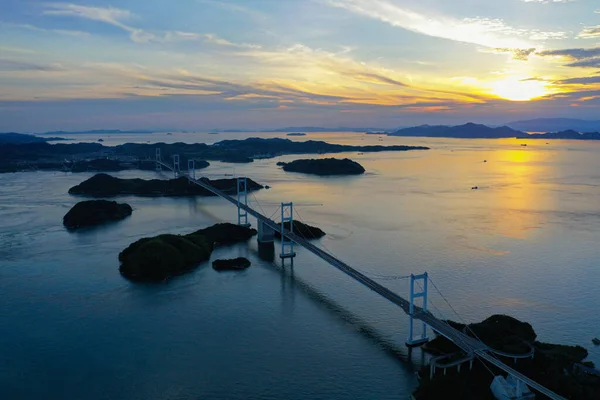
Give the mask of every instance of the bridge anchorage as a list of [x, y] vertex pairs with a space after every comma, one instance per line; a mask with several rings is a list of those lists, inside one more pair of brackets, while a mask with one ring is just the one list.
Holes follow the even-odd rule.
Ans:
[[[468, 362], [470, 368], [474, 360], [493, 365], [507, 374], [506, 383], [495, 383], [503, 387], [509, 385], [514, 387], [514, 391], [522, 399], [530, 398], [528, 387], [553, 400], [567, 400], [501, 361], [494, 353], [505, 356], [495, 351], [480, 340], [454, 328], [444, 320], [438, 318], [428, 310], [428, 283], [430, 279], [427, 273], [410, 276], [410, 296], [408, 300], [369, 277], [370, 273], [363, 273], [347, 264], [331, 253], [315, 245], [293, 231], [293, 203], [282, 203], [281, 225], [249, 206], [247, 199], [247, 178], [238, 178], [237, 187], [238, 196], [237, 200], [226, 193], [214, 187], [202, 179], [197, 179], [188, 164], [188, 182], [198, 185], [238, 207], [238, 224], [249, 226], [248, 216], [256, 217], [258, 224], [259, 255], [261, 243], [269, 248], [274, 249], [274, 233], [280, 231], [282, 238], [282, 244], [280, 256], [282, 260], [295, 257], [294, 244], [300, 245], [306, 250], [400, 308], [409, 316], [409, 333], [406, 345], [417, 346], [427, 342], [427, 326], [437, 333], [447, 338], [463, 350], [467, 356], [459, 362], [447, 364], [439, 362], [432, 367], [432, 376], [437, 368], [446, 369], [453, 366], [460, 368], [460, 364]], [[175, 172], [175, 167], [165, 163], [160, 159], [160, 150], [157, 148], [157, 171], [160, 166]], [[414, 319], [423, 322], [423, 332], [418, 336], [414, 335]], [[414, 303], [418, 299], [423, 299], [421, 307]], [[285, 222], [290, 222], [290, 230], [285, 228]], [[415, 290], [415, 284], [422, 286], [420, 291]], [[495, 380], [505, 379], [500, 374]], [[395, 279], [408, 277], [392, 277]]]

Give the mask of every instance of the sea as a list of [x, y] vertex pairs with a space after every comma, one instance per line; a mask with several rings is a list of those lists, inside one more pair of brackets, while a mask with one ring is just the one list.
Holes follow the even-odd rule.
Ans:
[[[218, 273], [206, 262], [192, 272], [158, 284], [131, 283], [119, 275], [118, 253], [138, 239], [163, 233], [184, 234], [221, 222], [237, 222], [237, 209], [227, 202], [215, 197], [175, 198], [117, 197], [134, 208], [132, 217], [100, 227], [69, 232], [62, 226], [62, 216], [81, 199], [68, 194], [69, 188], [91, 177], [93, 173], [23, 172], [0, 175], [0, 399], [129, 399], [152, 400], [215, 399], [408, 399], [418, 384], [416, 373], [427, 359], [419, 349], [407, 350], [408, 318], [402, 310], [298, 246], [294, 266], [259, 259], [256, 240], [215, 250], [212, 259], [243, 256], [252, 260], [252, 267], [242, 272]], [[212, 178], [246, 176], [270, 188], [251, 193], [249, 205], [278, 220], [282, 202], [293, 202], [296, 219], [322, 228], [328, 234], [314, 243], [401, 295], [409, 296], [408, 274], [429, 273], [429, 309], [439, 317], [462, 322], [478, 322], [493, 314], [507, 314], [532, 324], [540, 341], [585, 346], [590, 360], [600, 364], [600, 348], [590, 341], [600, 334], [600, 142], [499, 139], [477, 140], [391, 137], [348, 132], [314, 133], [288, 138], [285, 133], [245, 133], [165, 132], [150, 134], [64, 135], [75, 140], [115, 145], [125, 143], [214, 143], [228, 138], [271, 137], [360, 145], [415, 145], [431, 147], [426, 151], [335, 154], [358, 161], [368, 171], [362, 176], [324, 177], [284, 172], [276, 163], [305, 157], [296, 155], [257, 160], [249, 165], [214, 162], [196, 175]], [[130, 170], [112, 174], [122, 178], [169, 179], [172, 173]]]

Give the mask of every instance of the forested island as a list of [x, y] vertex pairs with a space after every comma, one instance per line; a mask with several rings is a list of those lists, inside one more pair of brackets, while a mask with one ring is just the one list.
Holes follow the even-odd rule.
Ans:
[[118, 255], [121, 265], [119, 269], [121, 274], [128, 279], [134, 281], [164, 281], [171, 277], [183, 274], [194, 269], [200, 264], [209, 260], [214, 248], [246, 241], [257, 234], [257, 230], [251, 228], [228, 223], [222, 223], [185, 235], [179, 235], [165, 234], [141, 239], [131, 244]]
[[[493, 350], [492, 354], [501, 361], [556, 393], [571, 399], [586, 400], [595, 400], [600, 392], [600, 376], [595, 375], [592, 363], [584, 361], [588, 354], [587, 350], [580, 346], [569, 346], [537, 342], [537, 335], [530, 324], [505, 315], [494, 315], [481, 322], [468, 325], [452, 321], [446, 322], [466, 334], [480, 340]], [[436, 369], [425, 365], [419, 373], [420, 385], [413, 394], [414, 400], [463, 399], [496, 400], [490, 388], [494, 377], [507, 374], [491, 364], [483, 364], [485, 361], [475, 359], [470, 370], [470, 357], [451, 341], [440, 335], [422, 347], [425, 351], [437, 357], [430, 361]], [[434, 370], [433, 379], [429, 376]], [[458, 364], [462, 364], [460, 371]]]
[[321, 141], [295, 142], [289, 139], [275, 138], [270, 139], [251, 138], [243, 140], [226, 140], [210, 145], [202, 143], [194, 144], [177, 143], [137, 144], [131, 143], [115, 146], [105, 146], [100, 143], [55, 144], [41, 143], [18, 144], [12, 143], [0, 144], [0, 172], [13, 172], [31, 170], [103, 171], [107, 172], [128, 169], [154, 169], [156, 149], [160, 149], [163, 162], [172, 163], [173, 155], [180, 154], [180, 165], [186, 166], [188, 160], [196, 160], [198, 168], [208, 165], [203, 160], [209, 160], [238, 163], [251, 162], [256, 158], [271, 158], [288, 154], [323, 154], [347, 152], [369, 152], [427, 150], [427, 147], [398, 145], [390, 146], [357, 146], [333, 144]]
[[41, 137], [33, 135], [27, 134], [23, 134], [11, 132], [5, 133], [0, 133], [0, 144], [21, 144], [38, 143], [42, 143], [50, 141], [65, 141], [71, 139], [67, 139], [59, 137]]
[[282, 166], [284, 171], [305, 173], [323, 176], [334, 175], [359, 175], [364, 173], [365, 169], [358, 163], [349, 159], [323, 158], [325, 159], [302, 159], [293, 161], [288, 163], [281, 162], [277, 164]]
[[[120, 195], [155, 196], [166, 196], [170, 197], [185, 196], [217, 196], [212, 192], [198, 185], [190, 184], [187, 178], [183, 177], [167, 180], [151, 179], [153, 180], [135, 179], [125, 179], [114, 177], [108, 174], [100, 173], [69, 189], [69, 194], [102, 197], [112, 197]], [[214, 187], [228, 194], [233, 194], [237, 192], [237, 179], [225, 179], [211, 180], [203, 177], [202, 180]], [[264, 188], [248, 177], [247, 182], [247, 190], [250, 192]]]
[[[327, 234], [324, 231], [317, 227], [309, 225], [299, 221], [293, 221], [293, 233], [308, 240], [321, 238]], [[284, 229], [289, 230], [292, 225], [288, 222], [284, 222]], [[281, 233], [277, 230], [274, 234], [276, 238], [281, 239]]]
[[99, 225], [103, 224], [107, 222], [122, 220], [132, 214], [132, 208], [129, 204], [103, 200], [90, 200], [80, 202], [73, 206], [63, 218], [63, 225], [69, 229], [75, 229]]

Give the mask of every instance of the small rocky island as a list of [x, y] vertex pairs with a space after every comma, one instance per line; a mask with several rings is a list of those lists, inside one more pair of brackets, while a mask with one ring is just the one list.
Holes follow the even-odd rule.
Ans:
[[221, 259], [213, 261], [212, 266], [214, 270], [221, 271], [235, 271], [247, 269], [252, 264], [249, 260], [243, 257], [239, 257], [234, 259]]
[[[321, 238], [327, 234], [324, 231], [317, 227], [306, 224], [299, 221], [293, 221], [293, 232], [298, 235], [308, 240]], [[284, 222], [284, 228], [290, 231], [290, 222]], [[281, 238], [281, 233], [277, 231], [275, 233], [275, 237], [279, 239]]]
[[95, 226], [108, 222], [122, 220], [132, 214], [132, 209], [130, 205], [125, 203], [118, 203], [114, 201], [98, 200], [81, 201], [73, 206], [63, 218], [63, 225], [69, 229], [76, 229], [84, 227]]
[[364, 173], [365, 169], [358, 163], [349, 159], [323, 158], [325, 159], [301, 159], [286, 163], [281, 162], [276, 165], [282, 166], [284, 171], [291, 172], [298, 172], [322, 176], [337, 175], [359, 175]]
[[[584, 347], [543, 343], [536, 340], [537, 336], [533, 328], [530, 324], [505, 315], [494, 315], [479, 323], [467, 325], [451, 321], [446, 322], [461, 331], [480, 340], [493, 350], [488, 351], [501, 361], [558, 394], [571, 399], [588, 400], [597, 399], [600, 392], [600, 372], [594, 369], [593, 363], [584, 361], [588, 354]], [[452, 342], [440, 335], [423, 346], [423, 350], [435, 356], [428, 366], [424, 366], [419, 373], [420, 385], [413, 394], [414, 400], [461, 399], [496, 400], [491, 390], [492, 381], [505, 373], [494, 366], [475, 359], [470, 370], [470, 357]]]
[[121, 262], [120, 273], [126, 278], [133, 281], [164, 281], [171, 277], [180, 275], [194, 269], [201, 263], [209, 260], [214, 247], [234, 244], [246, 241], [258, 232], [254, 229], [228, 223], [222, 223], [185, 235], [162, 234], [158, 236], [140, 239], [129, 246], [118, 255]]
[[[190, 184], [187, 178], [183, 177], [175, 179], [167, 180], [121, 179], [104, 173], [100, 173], [69, 189], [69, 194], [102, 197], [112, 197], [120, 195], [155, 196], [215, 196], [213, 193], [198, 185]], [[224, 192], [230, 194], [236, 193], [237, 189], [237, 179], [228, 179], [210, 180], [202, 177], [203, 181]], [[247, 179], [247, 191], [253, 191], [258, 190], [264, 187], [250, 179]]]

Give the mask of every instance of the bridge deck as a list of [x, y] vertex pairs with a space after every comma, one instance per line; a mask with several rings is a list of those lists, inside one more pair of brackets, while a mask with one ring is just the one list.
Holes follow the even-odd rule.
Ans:
[[[437, 332], [453, 342], [468, 354], [475, 354], [504, 371], [511, 374], [531, 387], [551, 399], [558, 400], [567, 400], [508, 366], [487, 352], [488, 348], [484, 343], [456, 329], [437, 318], [429, 312], [415, 306], [413, 317], [424, 322]], [[307, 240], [288, 230], [284, 230], [283, 234], [288, 238], [354, 279], [404, 310], [405, 313], [410, 314], [410, 305], [409, 301], [369, 278], [335, 257], [314, 245]], [[236, 206], [241, 208], [274, 231], [281, 231], [281, 225], [261, 214], [245, 204], [239, 203], [236, 199], [217, 189], [201, 179], [194, 179], [187, 177], [190, 181], [221, 197]], [[172, 169], [168, 164], [160, 163], [167, 168]]]

